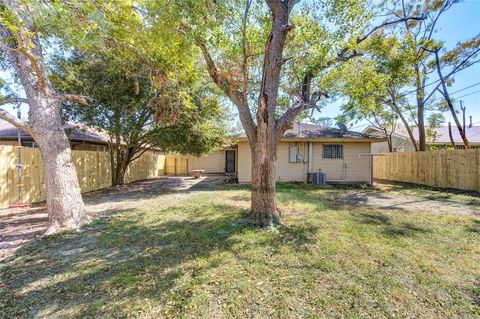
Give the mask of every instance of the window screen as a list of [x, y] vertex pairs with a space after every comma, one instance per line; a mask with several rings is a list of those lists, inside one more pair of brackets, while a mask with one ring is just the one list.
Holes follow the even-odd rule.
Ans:
[[298, 146], [296, 145], [290, 145], [289, 150], [289, 162], [292, 163], [297, 162]]
[[323, 147], [323, 158], [326, 159], [343, 159], [343, 145], [339, 144], [324, 144]]

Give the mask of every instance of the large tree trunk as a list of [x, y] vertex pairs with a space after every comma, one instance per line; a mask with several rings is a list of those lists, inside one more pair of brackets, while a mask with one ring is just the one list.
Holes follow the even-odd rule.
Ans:
[[255, 145], [252, 151], [252, 182], [251, 205], [251, 210], [250, 217], [252, 224], [260, 226], [270, 226], [280, 224], [280, 213], [277, 207], [275, 190], [276, 192], [275, 180], [276, 180], [275, 157], [276, 159], [275, 150], [276, 149], [260, 143]]
[[125, 176], [129, 163], [130, 162], [124, 159], [126, 158], [121, 158], [120, 161], [117, 161], [116, 166], [114, 172], [112, 183], [113, 186], [122, 185], [125, 183]]
[[[277, 122], [275, 117], [282, 64], [287, 61], [283, 58], [283, 52], [288, 32], [292, 29], [289, 20], [290, 13], [296, 1], [267, 0], [266, 2], [272, 13], [272, 29], [265, 44], [264, 62], [255, 122], [250, 111], [246, 86], [248, 86], [248, 58], [245, 57], [243, 65], [243, 73], [245, 77], [243, 90], [231, 79], [218, 69], [204, 41], [197, 37], [196, 42], [201, 50], [206, 62], [208, 71], [212, 79], [219, 88], [223, 90], [237, 107], [239, 112], [239, 116], [252, 150], [252, 186], [251, 209], [251, 220], [254, 224], [264, 226], [279, 224], [281, 219], [276, 205], [275, 188], [275, 168], [276, 146], [279, 138], [283, 133], [287, 125], [292, 123], [298, 113], [302, 111], [305, 104], [301, 103], [299, 107]], [[244, 13], [248, 16], [248, 7]]]
[[131, 148], [126, 148], [119, 146], [118, 148], [117, 146], [116, 159], [114, 162], [114, 166], [112, 170], [112, 186], [123, 185], [125, 182], [125, 175], [129, 165], [131, 162], [134, 154]]
[[12, 121], [8, 118], [2, 117], [9, 121], [20, 129], [30, 133], [40, 148], [44, 164], [46, 180], [47, 208], [49, 219], [48, 235], [61, 229], [68, 228], [77, 229], [88, 221], [80, 191], [77, 175], [72, 159], [69, 142], [62, 125], [60, 114], [61, 101], [74, 99], [78, 101], [79, 97], [57, 94], [49, 81], [43, 63], [43, 59], [40, 41], [35, 35], [35, 28], [29, 25], [27, 20], [22, 19], [28, 17], [30, 8], [21, 2], [13, 1], [5, 1], [6, 8], [19, 20], [19, 28], [12, 31], [6, 26], [0, 23], [0, 37], [3, 48], [25, 91], [26, 101], [30, 107], [28, 123], [20, 121]]
[[32, 132], [40, 149], [44, 164], [45, 177], [46, 181], [47, 208], [49, 220], [49, 227], [46, 234], [51, 234], [61, 229], [77, 229], [90, 221], [86, 214], [75, 167], [72, 161], [71, 151], [69, 142], [61, 125], [57, 123], [53, 125], [45, 123], [42, 125], [36, 125], [32, 127]]
[[[73, 161], [69, 141], [63, 128], [60, 113], [60, 102], [57, 97], [49, 97], [29, 88], [26, 90], [30, 103], [30, 113], [29, 124], [32, 136], [38, 145], [40, 149], [44, 165], [46, 184], [47, 206], [47, 210], [49, 218], [49, 227], [46, 234], [51, 234], [62, 229], [77, 229], [90, 221], [86, 214], [75, 167]], [[45, 92], [51, 92], [49, 87]]]

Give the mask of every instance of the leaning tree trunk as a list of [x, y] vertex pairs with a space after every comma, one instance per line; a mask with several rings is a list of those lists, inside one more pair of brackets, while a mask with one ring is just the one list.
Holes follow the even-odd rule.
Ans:
[[250, 219], [252, 224], [260, 226], [269, 226], [281, 224], [280, 213], [277, 207], [276, 198], [276, 188], [275, 183], [276, 179], [275, 158], [275, 147], [269, 147], [264, 144], [257, 143], [252, 150], [252, 170], [251, 168], [252, 180], [251, 207]]
[[417, 64], [415, 67], [416, 81], [416, 89], [417, 111], [417, 115], [418, 137], [418, 151], [426, 151], [426, 141], [425, 120], [425, 108], [424, 95], [425, 91], [424, 86], [424, 81], [422, 81], [420, 73], [421, 72]]
[[70, 228], [77, 229], [88, 222], [89, 218], [86, 214], [75, 167], [72, 158], [69, 142], [61, 123], [53, 117], [47, 116], [42, 112], [34, 111], [32, 114], [32, 133], [36, 142], [39, 146], [44, 164], [45, 177], [46, 183], [47, 207], [49, 222], [49, 227], [46, 234], [51, 234], [57, 232], [58, 230]]
[[31, 134], [40, 149], [43, 160], [46, 180], [47, 208], [49, 219], [49, 227], [46, 233], [51, 234], [61, 229], [70, 228], [77, 229], [88, 221], [80, 191], [77, 175], [72, 159], [69, 142], [64, 131], [60, 115], [60, 108], [63, 100], [86, 102], [82, 97], [64, 94], [58, 94], [53, 88], [49, 80], [43, 64], [43, 57], [39, 38], [35, 34], [35, 28], [29, 24], [30, 8], [22, 2], [12, 0], [4, 2], [5, 8], [3, 9], [18, 20], [17, 29], [0, 22], [0, 43], [2, 48], [24, 89], [26, 97], [25, 102], [30, 106], [28, 123], [18, 120], [14, 120], [4, 113], [3, 118], [19, 128]]

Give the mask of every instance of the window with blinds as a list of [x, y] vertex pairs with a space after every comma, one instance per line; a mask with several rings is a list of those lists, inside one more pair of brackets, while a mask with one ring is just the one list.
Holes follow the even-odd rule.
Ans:
[[324, 144], [323, 147], [323, 159], [343, 159], [343, 145], [341, 144]]

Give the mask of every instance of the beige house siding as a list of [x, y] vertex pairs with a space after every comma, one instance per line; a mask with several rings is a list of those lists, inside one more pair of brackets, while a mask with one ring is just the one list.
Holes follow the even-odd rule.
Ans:
[[370, 143], [338, 143], [343, 145], [343, 159], [322, 159], [323, 149], [323, 143], [314, 143], [313, 148], [312, 169], [314, 172], [320, 169], [327, 174], [327, 181], [334, 182], [368, 182], [370, 179], [370, 160], [368, 156], [360, 156], [360, 154], [366, 154], [370, 153]]
[[251, 149], [248, 142], [238, 142], [238, 156], [237, 154], [238, 161], [238, 166], [237, 177], [239, 183], [251, 183]]
[[[344, 159], [323, 159], [323, 143], [318, 142], [314, 142], [312, 146], [312, 171], [317, 171], [320, 169], [327, 174], [327, 182], [368, 182], [370, 174], [370, 160], [368, 156], [358, 156], [363, 153], [366, 154], [370, 153], [370, 142], [346, 143], [337, 143], [343, 145]], [[298, 151], [304, 158], [304, 163], [289, 163], [289, 147], [291, 143], [287, 142], [278, 143], [276, 168], [277, 174], [277, 181], [296, 181], [305, 182], [307, 178], [308, 166], [308, 142], [303, 142], [298, 143]], [[251, 183], [251, 151], [247, 142], [240, 142], [238, 146], [238, 179], [239, 183]]]
[[206, 155], [198, 157], [194, 156], [188, 156], [188, 170], [190, 174], [192, 170], [205, 170], [205, 173], [225, 173], [226, 169], [226, 165], [225, 150], [235, 150], [235, 171], [239, 170], [238, 169], [238, 151], [234, 148], [227, 148], [223, 150], [216, 151]]
[[308, 143], [297, 143], [298, 149], [297, 154], [301, 154], [303, 158], [303, 162], [299, 162], [289, 163], [289, 146], [295, 143], [279, 143], [277, 147], [277, 162], [276, 160], [277, 181], [284, 182], [292, 182], [296, 181], [301, 182], [306, 182], [307, 175], [308, 169]]
[[217, 151], [207, 155], [199, 157], [191, 156], [188, 157], [188, 171], [190, 172], [193, 170], [205, 170], [205, 173], [221, 173], [225, 172], [225, 151]]

